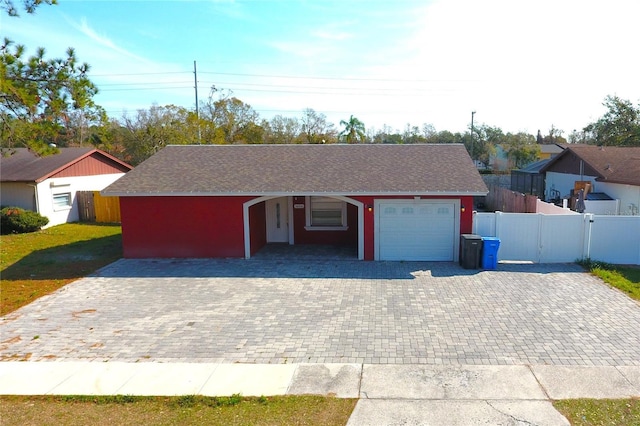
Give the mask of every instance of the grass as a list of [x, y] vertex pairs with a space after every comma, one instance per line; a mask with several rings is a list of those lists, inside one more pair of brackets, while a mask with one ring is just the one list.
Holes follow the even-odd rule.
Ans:
[[633, 399], [599, 400], [584, 399], [564, 400], [554, 402], [554, 407], [564, 415], [570, 422], [574, 426], [636, 426], [640, 425], [640, 399]]
[[640, 267], [614, 265], [590, 259], [586, 259], [577, 262], [582, 266], [596, 276], [597, 276], [610, 285], [622, 291], [630, 297], [636, 300], [640, 300]]
[[242, 397], [238, 395], [227, 397], [184, 396], [178, 397], [137, 397], [121, 395], [110, 397], [57, 396], [0, 396], [0, 416], [3, 426], [22, 425], [45, 425], [52, 424], [65, 426], [90, 424], [129, 425], [133, 424], [158, 425], [187, 424], [192, 425], [325, 425], [345, 425], [358, 400], [316, 396]]
[[121, 226], [111, 224], [64, 224], [33, 233], [24, 234], [4, 235], [0, 237], [0, 279], [1, 294], [0, 315], [5, 315], [75, 280], [85, 276], [122, 257], [121, 236]]

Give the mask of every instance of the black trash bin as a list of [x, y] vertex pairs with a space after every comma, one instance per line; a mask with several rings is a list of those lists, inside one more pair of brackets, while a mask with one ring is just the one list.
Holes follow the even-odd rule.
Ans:
[[466, 269], [480, 269], [481, 262], [482, 238], [481, 236], [473, 234], [462, 234], [460, 244], [461, 252], [459, 261], [461, 266]]

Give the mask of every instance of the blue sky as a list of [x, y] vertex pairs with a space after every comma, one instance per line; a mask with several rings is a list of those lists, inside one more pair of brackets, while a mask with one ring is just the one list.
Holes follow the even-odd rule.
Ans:
[[407, 123], [419, 126], [428, 122], [438, 130], [465, 131], [475, 110], [475, 122], [501, 127], [505, 131], [546, 132], [552, 125], [568, 133], [600, 117], [605, 111], [601, 104], [606, 95], [617, 95], [636, 104], [640, 101], [638, 38], [639, 0], [425, 0], [365, 1], [301, 0], [85, 1], [59, 0], [58, 6], [41, 6], [33, 16], [22, 13], [20, 18], [0, 17], [0, 35], [27, 46], [30, 55], [38, 45], [46, 48], [49, 57], [63, 56], [66, 48], [73, 45], [80, 60], [92, 66], [90, 75], [101, 91], [94, 99], [114, 117], [156, 104], [195, 108], [193, 61], [197, 61], [199, 99], [207, 99], [211, 87], [233, 90], [233, 95], [252, 106], [266, 120], [277, 114], [300, 118], [303, 108], [313, 108], [336, 124], [354, 114], [369, 128], [403, 129]]

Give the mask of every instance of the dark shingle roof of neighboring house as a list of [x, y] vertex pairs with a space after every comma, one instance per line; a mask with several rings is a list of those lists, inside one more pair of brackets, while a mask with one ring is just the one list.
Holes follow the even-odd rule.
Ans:
[[373, 145], [353, 145], [333, 144], [329, 145], [223, 145], [168, 146], [102, 191], [107, 195], [237, 195], [322, 194], [328, 195], [351, 194], [383, 194], [486, 195], [487, 188], [462, 144]]
[[4, 182], [40, 182], [92, 155], [103, 159], [124, 172], [131, 170], [131, 166], [104, 152], [93, 148], [87, 148], [75, 147], [73, 148], [58, 148], [59, 153], [43, 156], [38, 156], [30, 150], [26, 148], [15, 148], [3, 149], [0, 161], [0, 180]]
[[554, 144], [539, 144], [540, 152], [544, 154], [549, 154], [554, 156], [562, 152], [566, 147], [567, 146], [563, 145], [552, 143]]
[[540, 160], [532, 163], [520, 169], [513, 171], [515, 172], [528, 173], [532, 174], [539, 173], [542, 168], [552, 160], [549, 159], [543, 159], [545, 160]]
[[603, 147], [592, 145], [578, 145], [574, 146], [568, 145], [566, 150], [552, 159], [541, 171], [546, 172], [553, 168], [553, 165], [567, 155], [574, 154], [598, 173], [597, 181], [616, 183], [640, 186], [640, 147]]

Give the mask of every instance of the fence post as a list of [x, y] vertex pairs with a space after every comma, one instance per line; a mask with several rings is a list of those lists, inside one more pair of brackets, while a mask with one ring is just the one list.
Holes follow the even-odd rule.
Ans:
[[536, 213], [538, 220], [538, 242], [537, 246], [538, 246], [536, 263], [541, 263], [544, 257], [542, 252], [546, 249], [543, 246], [543, 234], [546, 223], [545, 217], [547, 216], [542, 213]]
[[583, 230], [583, 236], [582, 234], [583, 242], [583, 259], [590, 259], [590, 251], [592, 231], [592, 225], [594, 222], [594, 215], [590, 213], [584, 213], [583, 216], [584, 223]]
[[477, 234], [477, 211], [474, 210], [472, 213], [472, 234]]

